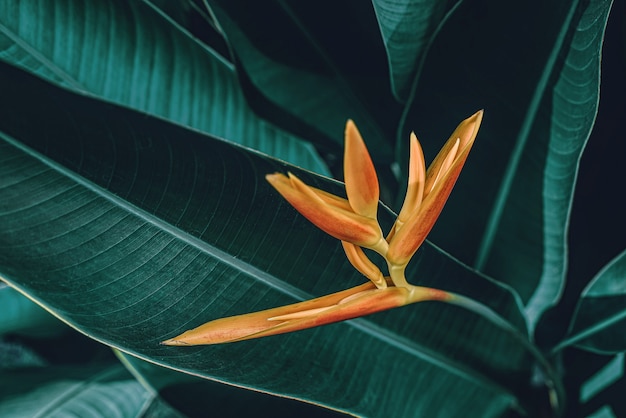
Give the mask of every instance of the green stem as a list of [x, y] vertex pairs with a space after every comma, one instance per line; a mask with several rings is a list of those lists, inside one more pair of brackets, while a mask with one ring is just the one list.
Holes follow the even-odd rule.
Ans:
[[490, 308], [470, 298], [454, 293], [449, 293], [453, 296], [448, 300], [442, 301], [459, 306], [474, 312], [480, 315], [508, 333], [528, 350], [529, 350], [543, 370], [545, 377], [545, 385], [549, 391], [551, 405], [558, 417], [562, 415], [565, 402], [565, 392], [561, 380], [556, 373], [553, 367], [539, 350], [538, 348], [531, 343], [526, 335], [522, 333], [497, 313]]

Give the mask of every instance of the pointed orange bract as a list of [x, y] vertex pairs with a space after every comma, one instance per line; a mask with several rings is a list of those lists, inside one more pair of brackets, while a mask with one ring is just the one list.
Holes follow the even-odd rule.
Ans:
[[[290, 172], [288, 176], [278, 173], [266, 175], [266, 179], [296, 210], [325, 232], [340, 240], [349, 262], [371, 281], [363, 285], [318, 298], [268, 310], [215, 320], [166, 341], [161, 344], [179, 346], [233, 342], [290, 332], [346, 320], [421, 301], [451, 301], [455, 296], [442, 290], [411, 285], [407, 281], [403, 271], [434, 225], [458, 177], [476, 137], [484, 112], [479, 111], [458, 126], [426, 171], [422, 147], [413, 132], [410, 138], [410, 155], [407, 193], [401, 210], [387, 238], [383, 238], [381, 229], [376, 218], [379, 194], [378, 179], [368, 151], [354, 123], [350, 120], [346, 124], [344, 170], [347, 199], [307, 185]], [[388, 264], [389, 276], [385, 278], [377, 266], [370, 260], [361, 247], [373, 250], [382, 256]]]
[[376, 219], [379, 197], [379, 187], [377, 175], [369, 153], [359, 132], [352, 120], [347, 121], [345, 133], [344, 172], [344, 177], [346, 188], [346, 193], [350, 204], [355, 213], [371, 218]]
[[266, 175], [267, 181], [296, 209], [311, 222], [328, 234], [338, 239], [356, 243], [361, 246], [373, 246], [381, 240], [382, 233], [376, 220], [355, 213], [345, 208], [339, 200], [333, 200], [326, 196], [322, 196], [312, 188], [308, 186], [294, 175], [288, 172], [288, 177], [278, 173]]
[[397, 287], [377, 289], [371, 282], [326, 296], [294, 304], [252, 313], [214, 320], [162, 343], [163, 345], [182, 346], [225, 343], [281, 334], [342, 321], [426, 300], [446, 301], [451, 299], [453, 295], [441, 290], [415, 286], [411, 289]]
[[424, 198], [418, 209], [410, 215], [403, 225], [394, 235], [389, 244], [387, 259], [393, 265], [406, 265], [422, 243], [434, 225], [458, 177], [476, 137], [484, 113], [480, 111], [461, 123], [444, 146], [429, 168], [426, 174]]

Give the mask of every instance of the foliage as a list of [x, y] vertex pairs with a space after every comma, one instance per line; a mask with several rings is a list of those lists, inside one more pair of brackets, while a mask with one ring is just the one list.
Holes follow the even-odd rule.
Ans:
[[[0, 3], [0, 274], [0, 358], [2, 381], [0, 415], [17, 416], [78, 414], [82, 416], [201, 416], [209, 409], [222, 416], [251, 415], [242, 405], [254, 403], [257, 415], [462, 416], [620, 416], [623, 412], [626, 274], [622, 223], [599, 203], [613, 207], [620, 199], [608, 193], [592, 198], [595, 218], [605, 213], [616, 243], [593, 242], [602, 254], [576, 238], [574, 211], [585, 178], [579, 167], [589, 135], [602, 130], [598, 114], [601, 54], [608, 17], [623, 14], [623, 5], [604, 0], [506, 3], [493, 0], [340, 2], [130, 1], [26, 0]], [[410, 283], [450, 290], [472, 301], [465, 307], [426, 302], [334, 325], [258, 340], [206, 347], [164, 347], [159, 342], [211, 319], [287, 304], [351, 287], [365, 280], [345, 261], [340, 244], [304, 220], [264, 180], [265, 173], [292, 171], [308, 183], [337, 194], [343, 193], [340, 160], [345, 120], [356, 120], [381, 176], [380, 224], [389, 227], [404, 193], [409, 132], [416, 131], [429, 161], [459, 121], [484, 107], [485, 119], [465, 168], [435, 228], [406, 271]]]

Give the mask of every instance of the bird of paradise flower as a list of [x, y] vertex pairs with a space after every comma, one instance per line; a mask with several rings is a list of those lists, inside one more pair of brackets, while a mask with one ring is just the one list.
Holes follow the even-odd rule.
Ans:
[[[372, 160], [361, 136], [354, 123], [348, 119], [345, 132], [344, 176], [347, 199], [307, 185], [290, 172], [286, 175], [280, 173], [268, 174], [266, 179], [295, 209], [323, 231], [340, 240], [346, 255], [351, 264], [370, 281], [362, 285], [321, 297], [285, 306], [214, 320], [163, 342], [164, 345], [183, 346], [233, 342], [296, 331], [355, 318], [421, 301], [453, 301], [460, 296], [438, 289], [412, 285], [407, 282], [405, 275], [406, 266], [434, 225], [461, 171], [476, 137], [484, 112], [480, 111], [460, 123], [426, 171], [422, 149], [415, 134], [411, 132], [407, 193], [402, 207], [392, 228], [385, 238], [377, 219], [379, 196], [379, 184]], [[386, 277], [368, 257], [362, 248], [373, 250], [385, 259], [389, 273]]]

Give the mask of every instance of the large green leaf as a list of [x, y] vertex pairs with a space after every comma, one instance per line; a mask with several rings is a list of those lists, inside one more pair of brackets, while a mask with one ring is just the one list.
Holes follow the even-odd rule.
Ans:
[[431, 158], [458, 121], [481, 107], [485, 107], [485, 118], [471, 156], [438, 224], [430, 235], [433, 241], [475, 268], [514, 287], [524, 300], [532, 326], [543, 311], [557, 301], [563, 288], [566, 261], [566, 234], [578, 162], [596, 116], [599, 86], [600, 51], [611, 0], [578, 1], [564, 0], [551, 2], [533, 1], [518, 3], [514, 6], [504, 2], [468, 0], [462, 3], [446, 21], [430, 48], [413, 94], [413, 102], [405, 117], [401, 136], [407, 139], [409, 130], [415, 130], [422, 141], [426, 155]]
[[422, 57], [430, 40], [440, 22], [446, 8], [446, 1], [430, 0], [411, 1], [407, 0], [373, 0], [372, 3], [374, 7], [387, 54], [392, 89], [395, 96], [398, 100], [404, 102], [408, 97]]
[[556, 349], [557, 350], [573, 344], [592, 351], [604, 353], [616, 353], [626, 351], [626, 250], [604, 267], [583, 291], [579, 301], [566, 338]]
[[148, 406], [153, 396], [134, 379], [122, 365], [104, 365], [64, 366], [15, 370], [5, 370], [0, 372], [0, 416], [15, 418], [49, 417], [122, 418], [136, 418]]
[[64, 0], [52, 2], [27, 0], [23, 1], [8, 1], [0, 3], [0, 58], [64, 86], [122, 104], [234, 141], [320, 173], [329, 174], [328, 169], [311, 145], [256, 116], [248, 106], [242, 93], [233, 67], [214, 52], [202, 45], [170, 20], [160, 14], [143, 1], [92, 1]]
[[[275, 306], [350, 287], [362, 281], [343, 256], [339, 244], [304, 220], [263, 181], [265, 172], [292, 170], [314, 185], [340, 194], [343, 188], [339, 184], [234, 145], [119, 107], [69, 93], [4, 64], [0, 66], [0, 133], [0, 276], [75, 328], [97, 340], [154, 363], [212, 379], [305, 400], [366, 416], [404, 416], [465, 413], [476, 416], [496, 416], [514, 402], [531, 411], [541, 407], [529, 391], [534, 368], [544, 360], [530, 347], [523, 331], [524, 320], [515, 297], [505, 288], [473, 272], [433, 246], [424, 244], [410, 267], [409, 277], [414, 283], [431, 284], [476, 299], [470, 310], [441, 303], [424, 303], [348, 322], [277, 337], [220, 346], [179, 348], [160, 346], [159, 342], [189, 328], [218, 317]], [[383, 208], [380, 221], [388, 228], [393, 215]], [[560, 384], [544, 365], [549, 386]]]

